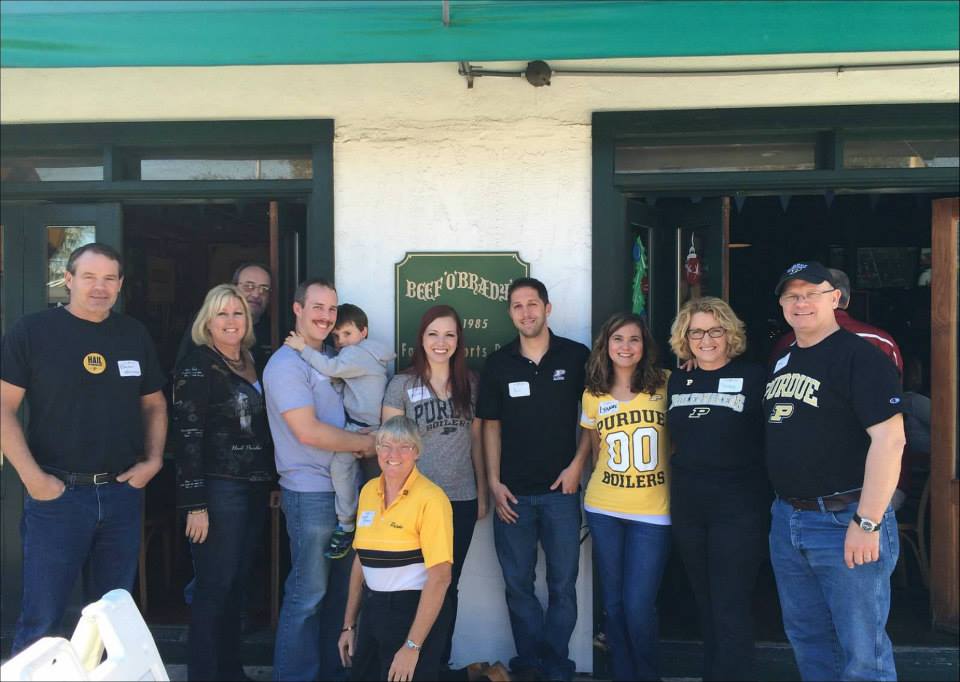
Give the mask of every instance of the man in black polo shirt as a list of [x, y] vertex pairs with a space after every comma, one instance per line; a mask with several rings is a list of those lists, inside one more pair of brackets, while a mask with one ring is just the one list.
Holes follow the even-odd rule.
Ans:
[[896, 368], [883, 353], [863, 339], [839, 326], [834, 313], [841, 298], [828, 270], [818, 262], [794, 263], [781, 277], [776, 289], [785, 319], [796, 332], [796, 344], [783, 350], [775, 360], [763, 401], [766, 418], [766, 456], [768, 472], [777, 495], [772, 510], [770, 549], [785, 625], [803, 680], [896, 680], [892, 646], [885, 630], [890, 601], [890, 577], [900, 553], [896, 520], [890, 503], [898, 478], [904, 442], [901, 393]]
[[[152, 342], [145, 328], [134, 319], [112, 312], [124, 280], [119, 254], [108, 245], [93, 242], [76, 249], [69, 258], [64, 280], [71, 297], [68, 305], [28, 315], [18, 320], [3, 339], [0, 390], [0, 433], [6, 458], [18, 473], [26, 489], [21, 529], [23, 548], [23, 600], [13, 645], [13, 654], [57, 630], [73, 585], [82, 568], [85, 601], [95, 601], [112, 589], [132, 589], [140, 546], [142, 490], [161, 467], [167, 423], [165, 399], [161, 390], [164, 381]], [[26, 437], [16, 414], [25, 397], [30, 412]]]
[[[584, 386], [588, 347], [553, 334], [546, 324], [551, 308], [545, 286], [534, 278], [515, 279], [508, 289], [508, 312], [520, 336], [487, 358], [481, 379], [477, 416], [484, 419], [484, 441], [490, 489], [495, 499], [494, 540], [506, 587], [506, 597], [517, 654], [509, 665], [514, 672], [537, 672], [543, 679], [571, 680], [575, 664], [568, 659], [568, 644], [577, 620], [576, 585], [579, 563], [579, 533], [581, 525], [579, 486], [583, 462], [575, 458], [579, 402]], [[545, 615], [534, 591], [538, 540], [546, 557], [549, 604]]]

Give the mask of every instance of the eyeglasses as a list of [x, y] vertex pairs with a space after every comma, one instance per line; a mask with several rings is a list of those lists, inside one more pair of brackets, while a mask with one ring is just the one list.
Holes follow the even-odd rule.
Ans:
[[264, 295], [268, 295], [271, 290], [271, 285], [259, 285], [253, 282], [241, 282], [238, 285], [241, 290], [246, 293], [253, 293], [254, 291], [258, 291]]
[[416, 452], [417, 449], [415, 445], [409, 444], [377, 443], [376, 448], [378, 451], [386, 453], [398, 452], [404, 455], [410, 455]]
[[837, 290], [835, 287], [827, 290], [810, 292], [804, 295], [790, 294], [783, 295], [779, 299], [781, 305], [795, 305], [801, 301], [813, 303], [818, 302], [823, 295]]
[[706, 334], [711, 338], [720, 338], [725, 334], [726, 330], [721, 327], [713, 327], [708, 330], [698, 329], [689, 329], [687, 333], [688, 338], [695, 340], [703, 339]]

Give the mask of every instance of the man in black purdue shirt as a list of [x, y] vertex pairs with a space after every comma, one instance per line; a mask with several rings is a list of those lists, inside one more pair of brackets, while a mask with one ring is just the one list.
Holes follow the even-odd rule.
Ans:
[[834, 316], [840, 297], [825, 266], [812, 261], [793, 264], [781, 277], [776, 289], [785, 319], [796, 332], [797, 343], [776, 358], [764, 396], [767, 469], [778, 498], [773, 504], [770, 550], [787, 631], [803, 680], [896, 680], [891, 643], [885, 632], [890, 600], [889, 579], [899, 554], [896, 520], [889, 504], [897, 482], [904, 439], [899, 380], [894, 366], [881, 352], [854, 334], [840, 328]]
[[[23, 548], [23, 600], [13, 645], [13, 654], [57, 630], [73, 586], [82, 568], [85, 601], [95, 601], [111, 589], [132, 589], [140, 543], [143, 489], [161, 467], [166, 430], [166, 402], [161, 390], [164, 383], [152, 341], [139, 321], [110, 311], [121, 290], [123, 275], [119, 254], [106, 244], [92, 243], [76, 249], [69, 258], [64, 280], [71, 297], [68, 305], [21, 317], [3, 339], [0, 424], [4, 453], [27, 488], [21, 525]], [[16, 413], [25, 398], [30, 411], [26, 437]]]

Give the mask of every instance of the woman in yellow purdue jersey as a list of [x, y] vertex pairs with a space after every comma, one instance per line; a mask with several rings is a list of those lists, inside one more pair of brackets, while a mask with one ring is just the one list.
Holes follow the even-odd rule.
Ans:
[[657, 348], [644, 320], [633, 313], [619, 313], [607, 320], [596, 337], [587, 368], [587, 389], [583, 392], [581, 426], [591, 431], [595, 465], [585, 496], [585, 509], [593, 541], [606, 617], [605, 628], [614, 680], [656, 680], [656, 598], [669, 551], [670, 535], [668, 461], [671, 450], [666, 424], [666, 385], [669, 373], [657, 367]]
[[453, 525], [451, 504], [441, 488], [419, 473], [416, 467], [422, 445], [416, 422], [401, 415], [388, 419], [377, 432], [376, 447], [381, 476], [368, 482], [360, 492], [354, 546], [356, 550], [339, 648], [344, 667], [352, 665], [352, 680], [438, 680], [448, 628], [452, 627], [452, 608], [445, 596], [450, 583], [453, 557]]

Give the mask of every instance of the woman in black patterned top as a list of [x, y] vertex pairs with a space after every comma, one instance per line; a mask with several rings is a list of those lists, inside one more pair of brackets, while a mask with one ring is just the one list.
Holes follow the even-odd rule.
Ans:
[[193, 600], [188, 652], [188, 676], [190, 680], [232, 680], [244, 678], [240, 658], [240, 614], [245, 568], [263, 524], [270, 483], [276, 476], [262, 387], [249, 350], [254, 341], [252, 321], [247, 302], [235, 286], [220, 284], [209, 291], [191, 330], [196, 347], [175, 368], [173, 421], [178, 442], [177, 455], [178, 506], [187, 511], [186, 534], [191, 543], [196, 582]]

